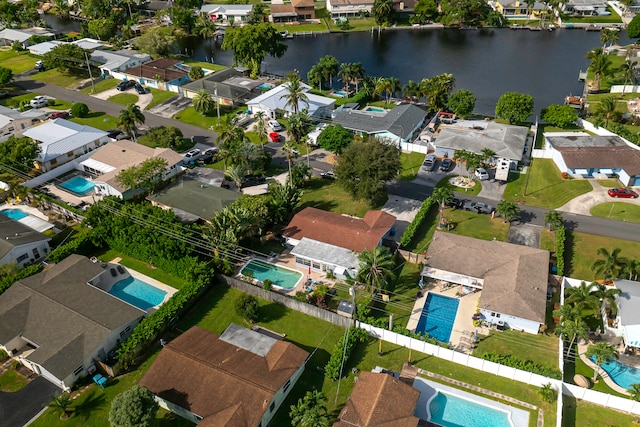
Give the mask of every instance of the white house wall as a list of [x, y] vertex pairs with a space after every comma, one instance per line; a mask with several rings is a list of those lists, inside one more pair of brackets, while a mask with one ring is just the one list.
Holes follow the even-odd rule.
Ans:
[[506, 326], [513, 330], [522, 331], [532, 334], [538, 334], [541, 323], [534, 321], [502, 313], [489, 311], [481, 308], [481, 312], [485, 318], [489, 323], [496, 324], [500, 321], [504, 322]]
[[619, 179], [624, 186], [626, 186], [630, 185], [631, 178], [625, 171], [621, 169], [619, 172], [617, 172]]
[[[21, 268], [29, 264], [37, 261], [41, 259], [49, 252], [50, 248], [48, 240], [45, 240], [22, 245], [15, 247], [6, 255], [0, 260], [0, 265], [6, 264], [15, 261], [18, 265]], [[24, 254], [28, 254], [28, 257], [18, 263], [17, 259]], [[35, 258], [33, 253], [33, 249], [37, 249], [40, 257]]]
[[[271, 420], [280, 407], [282, 403], [286, 398], [289, 393], [294, 387], [297, 381], [303, 373], [305, 368], [304, 362], [300, 367], [289, 379], [276, 393], [265, 411], [260, 424], [262, 426], [268, 426]], [[283, 389], [286, 384], [287, 386], [286, 390]]]
[[184, 418], [196, 424], [200, 422], [203, 418], [196, 414], [180, 406], [166, 400], [156, 395], [154, 395], [155, 400], [158, 402], [159, 406], [166, 410], [171, 412]]

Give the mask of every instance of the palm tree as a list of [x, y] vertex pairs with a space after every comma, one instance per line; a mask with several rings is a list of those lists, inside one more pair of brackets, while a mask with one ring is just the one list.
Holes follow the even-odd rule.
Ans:
[[358, 255], [359, 265], [359, 269], [356, 280], [366, 284], [372, 295], [388, 287], [393, 276], [392, 270], [394, 266], [392, 255], [387, 248], [380, 246], [376, 246], [373, 251], [365, 250]]
[[636, 383], [630, 385], [631, 387], [628, 391], [629, 395], [631, 396], [634, 401], [640, 401], [640, 384]]
[[434, 200], [438, 203], [439, 207], [439, 227], [443, 226], [443, 220], [444, 208], [447, 202], [450, 202], [453, 198], [453, 191], [447, 185], [442, 187], [436, 187], [433, 192], [431, 196], [432, 200]]
[[393, 4], [392, 0], [381, 0], [374, 2], [373, 7], [371, 12], [375, 20], [377, 25], [387, 24], [391, 19], [393, 12]]
[[551, 383], [547, 383], [542, 386], [539, 390], [539, 394], [543, 401], [548, 402], [546, 403], [551, 403], [555, 401], [557, 397], [557, 392], [554, 388]]
[[628, 81], [632, 80], [636, 73], [636, 68], [637, 62], [627, 59], [620, 67], [620, 71], [622, 71], [624, 75], [624, 82], [623, 89], [621, 94], [623, 97], [625, 92], [626, 86]]
[[621, 249], [619, 248], [615, 248], [610, 252], [605, 248], [602, 247], [597, 249], [597, 255], [603, 258], [597, 260], [592, 264], [591, 269], [597, 275], [604, 275], [605, 282], [610, 277], [617, 277], [621, 269], [628, 261], [627, 259], [619, 256]]
[[393, 91], [392, 83], [390, 79], [381, 77], [377, 80], [376, 85], [376, 93], [379, 95], [385, 94], [385, 101], [388, 105], [390, 96]]
[[352, 76], [353, 80], [351, 81], [354, 83], [356, 87], [356, 92], [360, 91], [359, 90], [359, 84], [362, 79], [364, 79], [366, 74], [364, 69], [362, 65], [362, 63], [359, 62], [350, 64], [352, 72]]
[[316, 390], [313, 391], [308, 391], [303, 398], [299, 399], [297, 405], [291, 405], [289, 415], [291, 419], [291, 425], [299, 427], [329, 427], [329, 421], [326, 407], [327, 399], [323, 392]]
[[394, 97], [397, 97], [400, 92], [402, 91], [402, 87], [401, 83], [399, 79], [395, 77], [391, 77], [388, 79], [391, 87], [392, 91]]
[[588, 346], [585, 356], [589, 358], [595, 358], [595, 362], [596, 366], [594, 370], [593, 382], [595, 382], [598, 376], [600, 367], [607, 361], [611, 359], [618, 359], [619, 354], [615, 347], [605, 342], [599, 342]]
[[209, 111], [213, 108], [214, 102], [210, 94], [204, 89], [200, 89], [194, 96], [193, 101], [194, 109], [198, 112], [204, 116]]
[[243, 142], [246, 137], [242, 128], [236, 126], [237, 120], [236, 118], [226, 114], [223, 119], [218, 122], [214, 125], [214, 129], [218, 134], [216, 142], [220, 150], [220, 155], [223, 160], [223, 169], [226, 171], [227, 167], [226, 160], [234, 154], [238, 146]]
[[423, 79], [420, 84], [422, 93], [428, 98], [429, 108], [430, 111], [437, 111], [445, 107], [447, 103], [449, 95], [455, 86], [455, 79], [452, 74], [445, 73], [438, 75], [431, 78]]
[[241, 191], [242, 179], [245, 176], [246, 170], [244, 166], [240, 164], [229, 166], [225, 171], [225, 176], [234, 182], [237, 188], [237, 191]]
[[560, 317], [560, 323], [564, 323], [566, 321], [570, 320], [574, 320], [577, 318], [581, 317], [581, 311], [576, 307], [572, 305], [565, 303], [557, 309], [552, 312], [553, 317]]
[[601, 52], [600, 54], [593, 55], [591, 62], [589, 66], [589, 70], [593, 72], [595, 76], [595, 80], [597, 88], [599, 89], [600, 85], [601, 78], [607, 75], [610, 69], [611, 63], [607, 55]]
[[199, 35], [204, 39], [209, 39], [210, 47], [216, 30], [216, 26], [214, 22], [207, 16], [199, 16], [196, 22], [196, 26], [195, 31]]
[[402, 88], [403, 94], [404, 96], [409, 98], [413, 101], [420, 98], [421, 94], [420, 87], [420, 85], [412, 80], [409, 80], [407, 84]]
[[341, 63], [338, 74], [340, 77], [344, 85], [344, 90], [348, 92], [349, 88], [349, 84], [350, 84], [354, 77], [354, 70], [352, 64], [346, 63]]
[[600, 115], [601, 113], [605, 118], [605, 127], [608, 126], [609, 121], [613, 116], [615, 112], [617, 104], [617, 98], [613, 95], [608, 95], [601, 99], [599, 111]]
[[573, 305], [581, 312], [583, 308], [589, 308], [593, 309], [597, 316], [600, 308], [600, 302], [596, 294], [596, 290], [593, 283], [588, 284], [584, 281], [577, 287], [573, 287], [566, 290], [566, 295], [565, 304]]
[[610, 308], [612, 317], [616, 315], [618, 310], [617, 301], [616, 297], [621, 294], [621, 290], [617, 288], [598, 283], [592, 283], [596, 288], [594, 293], [597, 298], [601, 301], [602, 305], [608, 304]]
[[501, 200], [497, 205], [496, 210], [496, 214], [503, 217], [505, 223], [509, 222], [515, 218], [520, 214], [520, 209], [518, 205], [514, 202], [505, 200]]
[[636, 259], [628, 259], [623, 267], [621, 272], [629, 278], [627, 279], [636, 281], [640, 275], [640, 260]]
[[563, 224], [563, 220], [562, 213], [557, 211], [548, 211], [545, 215], [545, 225], [549, 225], [549, 230], [556, 228]]
[[265, 124], [263, 120], [259, 120], [256, 125], [256, 132], [258, 136], [261, 146], [262, 150], [264, 150], [264, 145], [263, 141], [267, 139], [268, 133]]
[[298, 154], [297, 155], [297, 150], [295, 147], [294, 140], [288, 139], [283, 145], [282, 149], [286, 157], [288, 163], [289, 177], [289, 185], [293, 187], [292, 167], [293, 163], [293, 159], [297, 158]]
[[121, 110], [117, 125], [121, 129], [130, 137], [136, 142], [136, 134], [138, 130], [136, 124], [145, 124], [145, 116], [141, 111], [139, 106], [135, 104], [131, 104], [125, 110]]
[[497, 153], [493, 150], [485, 147], [481, 151], [482, 157], [482, 161], [485, 165], [489, 165], [490, 161], [496, 154]]
[[568, 357], [575, 341], [578, 337], [586, 340], [588, 336], [588, 327], [584, 320], [580, 317], [578, 317], [574, 319], [567, 319], [562, 322], [556, 326], [556, 333], [565, 340], [570, 339], [570, 341], [565, 357]]
[[603, 49], [606, 49], [607, 45], [607, 44], [612, 45], [619, 39], [619, 31], [614, 30], [605, 28], [601, 30], [600, 36], [600, 40], [603, 45]]
[[309, 101], [301, 81], [297, 73], [288, 73], [285, 84], [288, 92], [280, 97], [286, 100], [285, 106], [290, 106], [294, 114], [299, 113], [299, 104], [303, 103], [308, 109]]
[[68, 419], [74, 411], [72, 407], [73, 401], [68, 392], [64, 392], [60, 393], [56, 393], [53, 399], [47, 406], [55, 412], [60, 413], [60, 420]]

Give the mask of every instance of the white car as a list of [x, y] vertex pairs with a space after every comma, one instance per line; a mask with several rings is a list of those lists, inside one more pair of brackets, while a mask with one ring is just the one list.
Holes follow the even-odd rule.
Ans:
[[185, 154], [183, 160], [183, 164], [187, 165], [192, 162], [193, 162], [201, 157], [201, 151], [198, 149], [192, 149]]
[[269, 120], [268, 123], [267, 122], [269, 129], [270, 127], [272, 131], [277, 132], [281, 131], [284, 129], [282, 125], [276, 120]]
[[29, 105], [33, 108], [39, 108], [46, 107], [48, 104], [48, 99], [44, 96], [37, 96], [30, 100], [30, 101]]
[[480, 180], [487, 180], [489, 179], [489, 175], [487, 171], [483, 168], [477, 168], [475, 171], [475, 176]]

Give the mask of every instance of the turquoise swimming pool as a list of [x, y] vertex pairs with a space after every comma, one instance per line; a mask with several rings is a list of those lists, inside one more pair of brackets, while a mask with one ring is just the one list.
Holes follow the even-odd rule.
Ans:
[[286, 290], [293, 289], [302, 278], [303, 274], [297, 271], [281, 267], [271, 263], [257, 259], [252, 259], [241, 269], [241, 274], [245, 276], [252, 277], [263, 282], [267, 279], [270, 279], [274, 285]]
[[371, 106], [366, 106], [362, 111], [374, 112], [378, 113], [382, 113], [386, 111], [385, 109], [377, 107]]
[[119, 281], [114, 284], [108, 293], [120, 299], [145, 311], [150, 308], [158, 305], [162, 303], [167, 293], [162, 290], [139, 279], [132, 276]]
[[19, 209], [2, 209], [1, 211], [0, 209], [0, 214], [1, 214], [12, 219], [17, 221], [18, 220], [22, 219], [28, 216], [28, 214]]
[[[601, 367], [616, 384], [626, 389], [632, 389], [631, 384], [636, 384], [640, 383], [640, 369], [623, 364], [614, 359], [608, 359]], [[591, 357], [591, 361], [595, 363], [595, 357]]]
[[448, 343], [449, 341], [455, 320], [459, 303], [458, 299], [448, 297], [433, 293], [429, 293], [424, 306], [415, 331], [417, 333], [426, 334], [430, 337], [436, 338], [440, 341]]
[[450, 394], [438, 391], [437, 395], [429, 402], [428, 409], [429, 416], [428, 421], [438, 424], [444, 427], [513, 427], [513, 423], [510, 420], [507, 412]]
[[84, 196], [90, 193], [94, 190], [94, 183], [80, 176], [76, 176], [59, 185], [60, 187], [73, 193], [80, 196]]

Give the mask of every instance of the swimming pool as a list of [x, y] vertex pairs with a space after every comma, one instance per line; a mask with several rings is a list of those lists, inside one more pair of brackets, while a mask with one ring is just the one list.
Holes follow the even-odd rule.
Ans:
[[370, 106], [366, 106], [362, 111], [372, 112], [381, 113], [385, 112], [386, 110], [382, 108]]
[[[601, 367], [616, 384], [626, 389], [632, 389], [631, 384], [636, 384], [640, 383], [640, 369], [623, 364], [614, 359], [610, 359], [601, 366]], [[591, 357], [591, 361], [595, 363], [595, 357]]]
[[266, 83], [261, 83], [257, 88], [262, 91], [263, 90], [269, 90], [273, 88], [274, 86], [270, 84]]
[[426, 334], [443, 342], [449, 342], [459, 303], [459, 300], [433, 293], [429, 293], [428, 295], [415, 331], [417, 333]]
[[429, 401], [428, 408], [428, 421], [438, 424], [444, 427], [513, 427], [513, 423], [510, 421], [508, 412], [495, 408], [474, 402], [439, 390], [437, 394]]
[[2, 209], [4, 210], [0, 210], [0, 214], [1, 214], [12, 219], [17, 221], [26, 217], [29, 216], [28, 214], [19, 209]]
[[119, 281], [114, 284], [108, 293], [122, 300], [143, 310], [146, 310], [162, 303], [167, 293], [162, 290], [139, 279], [132, 276]]
[[302, 278], [303, 274], [297, 271], [281, 267], [271, 263], [257, 259], [252, 259], [242, 268], [241, 273], [246, 276], [254, 278], [263, 282], [267, 279], [270, 279], [274, 285], [286, 290], [293, 289]]
[[335, 95], [343, 98], [347, 98], [348, 97], [348, 93], [344, 91], [340, 90], [334, 90], [333, 93]]
[[80, 176], [76, 176], [59, 185], [60, 187], [80, 196], [84, 196], [90, 193], [94, 190], [94, 183]]

